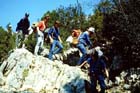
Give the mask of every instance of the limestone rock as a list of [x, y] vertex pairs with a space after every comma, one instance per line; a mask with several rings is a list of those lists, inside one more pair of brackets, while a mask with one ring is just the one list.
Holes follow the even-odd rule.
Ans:
[[1, 87], [0, 86], [0, 91], [2, 91], [4, 87], [5, 88], [3, 92], [10, 90], [11, 91], [21, 92], [25, 93], [22, 91], [27, 91], [31, 93], [35, 93], [34, 92], [38, 93], [42, 91], [49, 93], [75, 93], [73, 92], [80, 93], [85, 93], [85, 85], [84, 81], [86, 80], [85, 74], [82, 72], [80, 68], [76, 67], [69, 66], [65, 64], [64, 65], [62, 61], [55, 60], [54, 62], [49, 60], [50, 59], [40, 56], [36, 56], [31, 53], [25, 49], [16, 49], [9, 57], [1, 66], [1, 72], [5, 72], [1, 75], [4, 75], [5, 79], [5, 85]]
[[131, 86], [132, 85], [126, 84], [124, 84], [123, 88], [126, 90], [130, 90]]
[[0, 71], [0, 86], [4, 85], [4, 81], [5, 83], [3, 75]]

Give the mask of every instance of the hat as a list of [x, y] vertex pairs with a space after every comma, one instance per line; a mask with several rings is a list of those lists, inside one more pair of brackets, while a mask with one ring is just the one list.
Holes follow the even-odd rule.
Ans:
[[35, 27], [39, 24], [37, 22], [33, 22], [32, 27]]
[[93, 32], [95, 32], [95, 28], [91, 27], [89, 27], [88, 31], [95, 33]]
[[101, 47], [97, 46], [96, 48], [95, 46], [95, 50], [99, 53], [98, 54], [99, 57], [103, 55], [103, 52], [101, 51]]
[[12, 25], [11, 24], [7, 27], [12, 28]]

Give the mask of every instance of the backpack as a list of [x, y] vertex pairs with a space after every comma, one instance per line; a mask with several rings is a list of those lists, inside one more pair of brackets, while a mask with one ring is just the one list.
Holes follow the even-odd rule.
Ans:
[[75, 45], [78, 44], [79, 39], [78, 41], [80, 34], [81, 36], [82, 31], [81, 33], [81, 30], [77, 29], [79, 30], [73, 30], [72, 35], [73, 38], [72, 43], [73, 44]]

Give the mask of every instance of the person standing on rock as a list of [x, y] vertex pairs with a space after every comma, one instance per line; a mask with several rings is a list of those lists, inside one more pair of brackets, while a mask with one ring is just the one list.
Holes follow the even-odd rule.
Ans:
[[28, 18], [29, 17], [29, 13], [25, 13], [25, 17], [20, 20], [17, 24], [16, 31], [17, 35], [16, 33], [16, 48], [20, 47], [21, 43], [23, 48], [25, 45], [23, 44], [26, 39], [27, 39], [28, 33], [28, 29], [30, 26], [30, 22]]
[[79, 60], [77, 65], [78, 65], [82, 64], [85, 60], [87, 52], [86, 50], [86, 46], [89, 46], [91, 49], [92, 45], [92, 41], [91, 43], [90, 38], [95, 32], [95, 28], [91, 27], [86, 31], [84, 32], [79, 36], [77, 47], [80, 51], [82, 54], [82, 55]]
[[[55, 54], [60, 53], [63, 48], [62, 41], [60, 36], [59, 25], [60, 27], [60, 22], [59, 21], [55, 21], [54, 24], [55, 25], [51, 28], [50, 29], [48, 32], [49, 37], [51, 45], [50, 44], [50, 49], [48, 57], [51, 61], [53, 58], [51, 57]], [[57, 49], [56, 47], [57, 45]]]
[[37, 32], [36, 30], [36, 35], [37, 41], [36, 39], [36, 44], [34, 52], [35, 55], [38, 55], [39, 49], [42, 49], [43, 51], [44, 37], [44, 33], [43, 33], [48, 27], [48, 22], [50, 18], [49, 14], [48, 16], [47, 14], [43, 19], [43, 20], [38, 23], [36, 27]]
[[106, 66], [105, 62], [104, 61], [99, 55], [97, 51], [94, 52], [94, 53], [90, 55], [90, 56], [87, 60], [83, 62], [84, 63], [80, 65], [81, 68], [84, 64], [88, 63], [90, 65], [89, 74], [91, 82], [91, 93], [98, 93], [96, 89], [97, 83], [97, 79], [100, 85], [101, 90], [100, 93], [105, 93], [106, 86], [105, 83], [104, 79], [105, 81], [105, 75], [108, 79], [109, 78], [109, 74], [107, 69]]

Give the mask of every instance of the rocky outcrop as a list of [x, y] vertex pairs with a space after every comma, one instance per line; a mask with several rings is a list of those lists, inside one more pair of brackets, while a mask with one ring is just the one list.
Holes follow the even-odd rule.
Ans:
[[86, 74], [85, 74], [77, 67], [69, 66], [65, 64], [64, 65], [62, 61], [55, 60], [54, 62], [44, 57], [40, 56], [35, 56], [31, 53], [25, 49], [17, 49], [12, 53], [11, 53], [7, 60], [4, 61], [0, 68], [0, 92], [4, 93], [11, 92], [20, 92], [24, 93], [25, 92], [27, 93], [27, 91], [31, 93], [40, 93], [38, 92], [47, 93], [85, 93], [85, 82], [84, 82], [87, 78]]
[[[89, 78], [87, 75], [88, 68], [81, 69], [75, 66], [68, 66], [73, 64], [71, 62], [75, 61], [74, 57], [79, 57], [79, 51], [76, 49], [72, 48], [60, 54], [54, 55], [54, 61], [50, 61], [47, 57], [44, 57], [48, 50], [44, 50], [41, 54], [40, 56], [35, 56], [27, 50], [25, 49], [17, 49], [12, 52], [9, 56], [8, 59], [4, 61], [0, 67], [0, 93], [51, 93], [89, 93], [89, 87], [90, 81], [89, 83]], [[140, 91], [140, 68], [132, 68], [128, 70], [126, 70], [121, 72], [120, 75], [116, 76], [114, 81], [109, 80], [109, 82], [105, 81], [108, 89], [107, 88], [107, 93], [139, 93]], [[98, 86], [97, 88], [100, 90]], [[111, 72], [110, 75], [111, 77]]]
[[127, 70], [121, 72], [120, 75], [119, 75], [115, 77], [115, 81], [113, 82], [112, 83], [110, 87], [112, 88], [108, 89], [109, 93], [140, 93], [140, 68], [131, 68]]
[[[53, 59], [55, 60], [64, 61], [62, 62], [71, 66], [73, 66], [77, 65], [77, 63], [80, 57], [80, 53], [78, 49], [76, 48], [70, 48], [62, 53], [57, 54], [53, 55]], [[41, 53], [40, 55], [42, 56], [47, 57], [49, 53], [49, 49], [44, 49]]]

